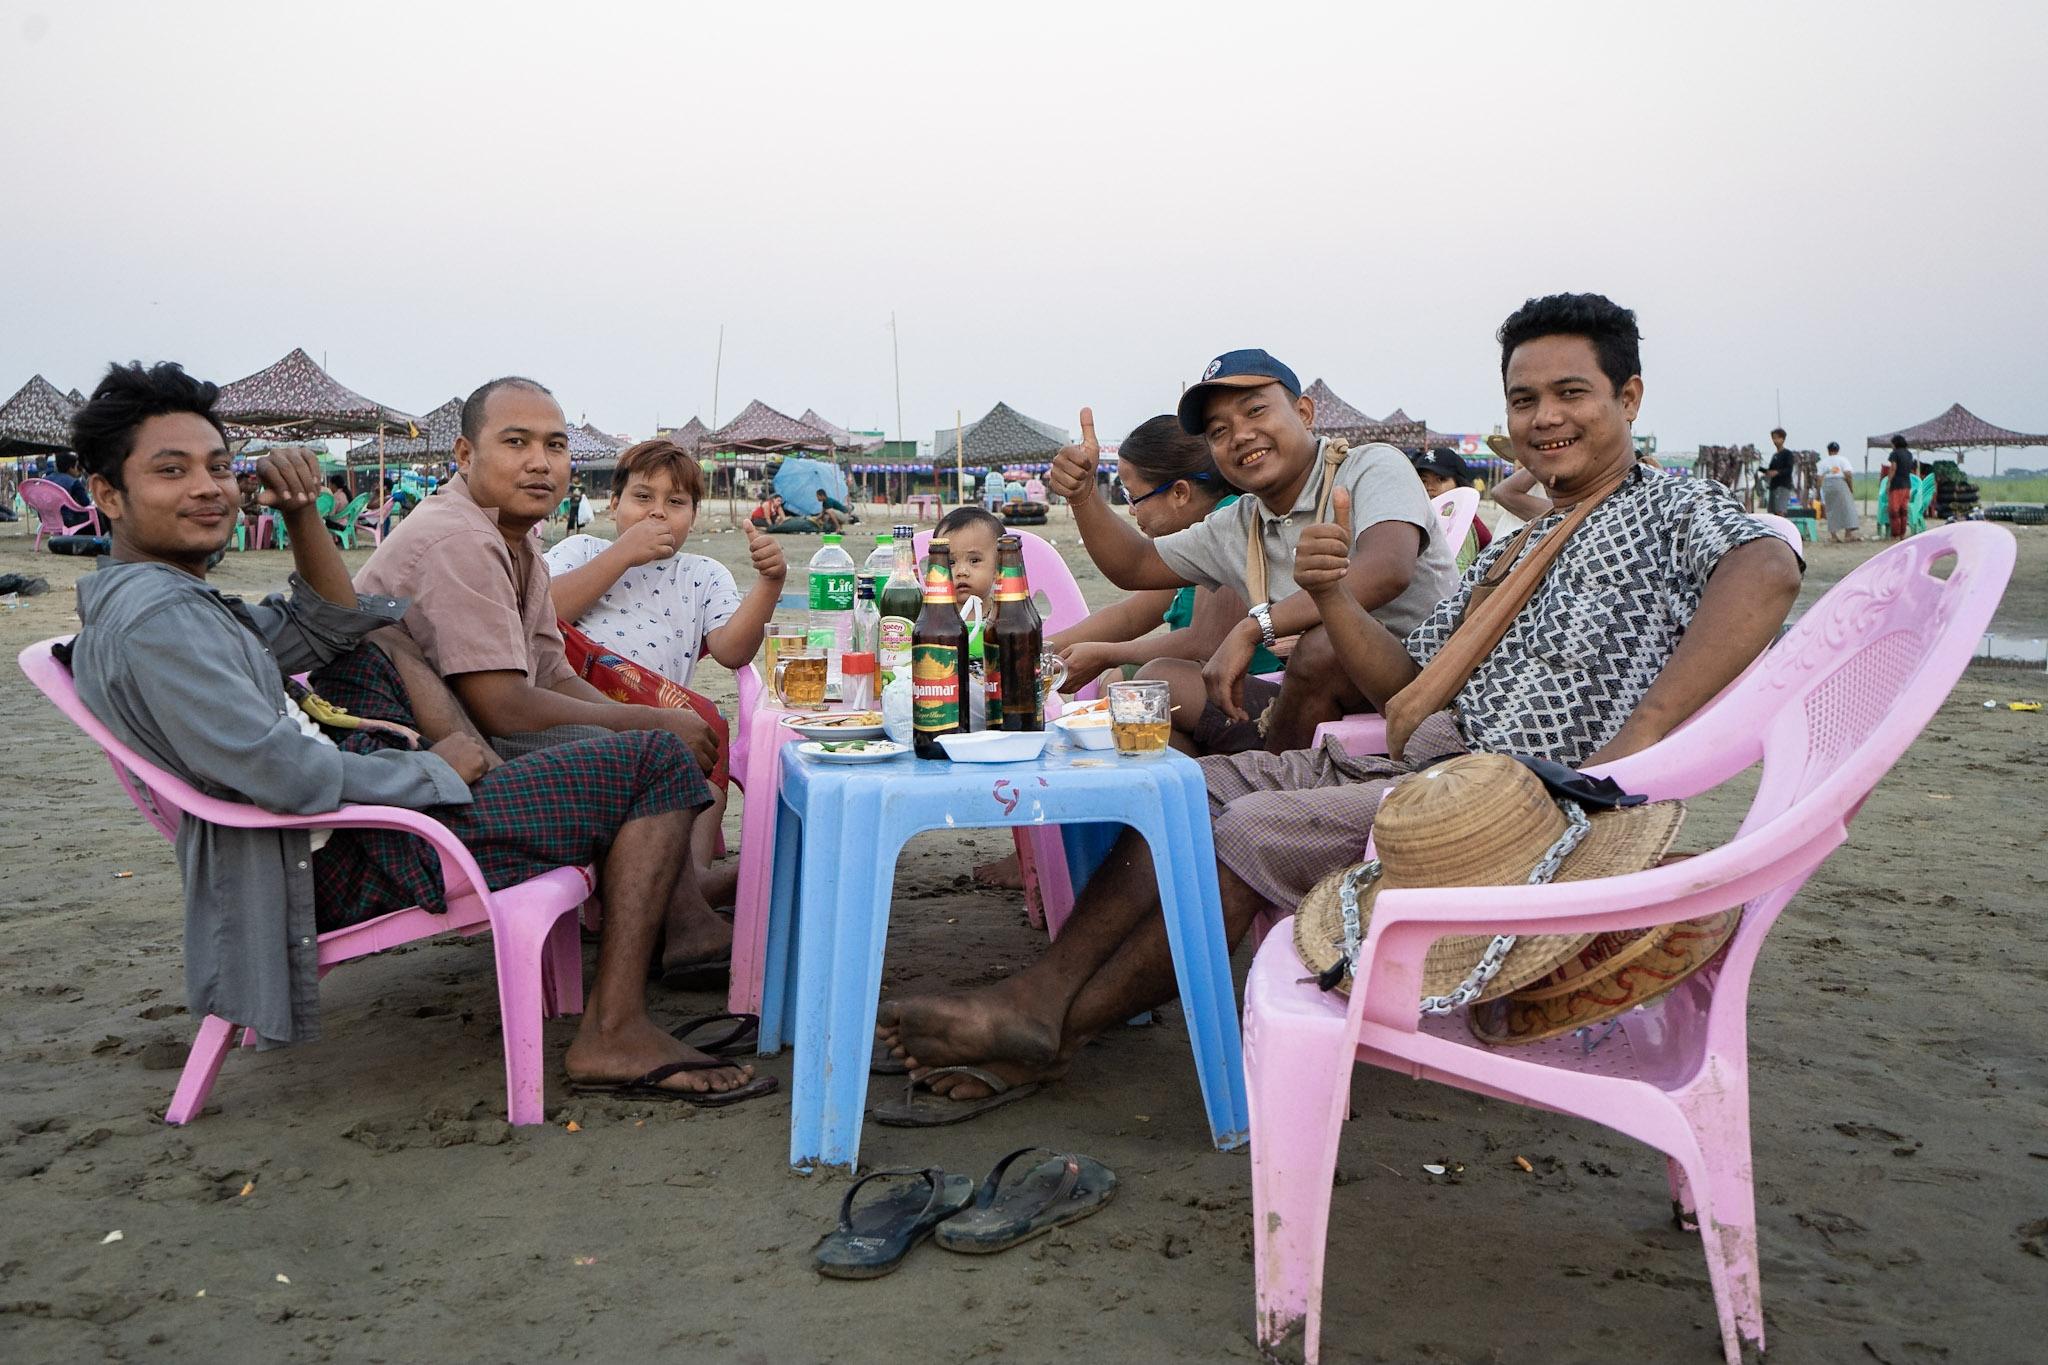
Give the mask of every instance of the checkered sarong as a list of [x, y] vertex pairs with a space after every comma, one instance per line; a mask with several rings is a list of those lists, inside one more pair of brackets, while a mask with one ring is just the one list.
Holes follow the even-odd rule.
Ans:
[[1407, 750], [1417, 761], [1397, 761], [1383, 755], [1351, 756], [1333, 739], [1316, 748], [1278, 753], [1257, 752], [1202, 757], [1217, 859], [1272, 905], [1290, 912], [1320, 879], [1361, 859], [1380, 801], [1400, 780], [1444, 758], [1468, 751], [1448, 711], [1427, 718], [1410, 739]]
[[[620, 827], [635, 818], [709, 805], [711, 791], [686, 744], [667, 731], [631, 731], [555, 745], [507, 762], [472, 786], [473, 803], [427, 809], [469, 849], [490, 888], [503, 890], [554, 868], [600, 863]], [[416, 905], [437, 912], [445, 909], [440, 862], [429, 844], [413, 835], [384, 830], [339, 830], [313, 858], [317, 922], [322, 932]], [[366, 645], [323, 669], [310, 680], [316, 693], [356, 715], [411, 725], [413, 718], [395, 668], [374, 645]], [[345, 751], [372, 752], [401, 742], [386, 732], [356, 730], [340, 741]]]

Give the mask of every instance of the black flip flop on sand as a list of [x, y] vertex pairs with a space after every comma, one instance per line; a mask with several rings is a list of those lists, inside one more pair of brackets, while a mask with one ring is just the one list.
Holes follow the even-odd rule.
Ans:
[[[1090, 1216], [1113, 1199], [1117, 1186], [1117, 1176], [1093, 1157], [1025, 1146], [999, 1160], [979, 1188], [972, 1206], [937, 1229], [936, 1242], [947, 1250], [972, 1254], [1001, 1252], [1054, 1229]], [[1005, 1188], [1002, 1177], [1020, 1157], [1041, 1151], [1052, 1155]]]
[[[717, 1057], [732, 1057], [757, 1051], [752, 1045], [758, 1038], [759, 1016], [750, 1013], [718, 1012], [686, 1020], [671, 1030], [671, 1036], [700, 1052]], [[731, 1021], [729, 1028], [705, 1040], [697, 1040], [690, 1036], [710, 1026]]]
[[[841, 1205], [838, 1227], [821, 1239], [812, 1252], [815, 1267], [821, 1275], [844, 1279], [876, 1278], [892, 1272], [918, 1243], [930, 1236], [934, 1229], [972, 1203], [976, 1192], [971, 1176], [949, 1174], [939, 1168], [875, 1172], [859, 1180], [848, 1189]], [[853, 1207], [856, 1194], [872, 1180], [913, 1176], [917, 1183], [903, 1185], [858, 1210]]]
[[573, 1094], [595, 1097], [668, 1100], [704, 1107], [721, 1107], [772, 1093], [779, 1087], [775, 1077], [757, 1077], [746, 1085], [723, 1091], [705, 1092], [665, 1088], [660, 1082], [683, 1072], [719, 1069], [733, 1065], [728, 1059], [706, 1057], [695, 1061], [680, 1061], [664, 1064], [630, 1081], [615, 1083], [587, 1083], [571, 1080], [568, 1087]]
[[[943, 1126], [967, 1121], [1032, 1094], [1040, 1088], [1037, 1081], [1014, 1085], [983, 1069], [970, 1066], [951, 1066], [928, 1070], [908, 1082], [903, 1101], [899, 1104], [878, 1105], [872, 1113], [876, 1121], [888, 1126], [915, 1127]], [[931, 1094], [919, 1096], [920, 1087], [929, 1092], [931, 1079], [948, 1075], [966, 1075], [982, 1082], [993, 1093], [977, 1100], [956, 1100]]]
[[708, 990], [723, 988], [730, 981], [731, 953], [729, 948], [720, 955], [658, 969], [658, 980], [666, 990]]

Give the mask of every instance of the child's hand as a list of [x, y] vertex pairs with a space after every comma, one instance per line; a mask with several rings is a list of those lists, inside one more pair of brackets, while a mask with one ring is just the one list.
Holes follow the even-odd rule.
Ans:
[[675, 535], [670, 527], [657, 517], [649, 516], [634, 524], [619, 535], [615, 543], [635, 567], [656, 562], [672, 556], [676, 549]]
[[752, 564], [760, 579], [779, 583], [787, 578], [786, 560], [775, 537], [769, 536], [749, 522], [745, 524]]

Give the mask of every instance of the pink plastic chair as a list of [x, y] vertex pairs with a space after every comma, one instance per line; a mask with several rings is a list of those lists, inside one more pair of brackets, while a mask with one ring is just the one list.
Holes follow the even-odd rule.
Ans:
[[[1336, 738], [1347, 752], [1356, 755], [1378, 755], [1387, 753], [1385, 719], [1376, 713], [1355, 713], [1338, 720], [1320, 724], [1314, 734], [1312, 744], [1319, 748], [1326, 738]], [[1787, 518], [1765, 513], [1753, 513], [1752, 517], [1785, 540], [1805, 560], [1801, 537], [1796, 527]], [[1446, 495], [1447, 499], [1471, 490], [1460, 489]], [[1477, 509], [1476, 493], [1472, 505]]]
[[[1270, 1349], [1298, 1333], [1301, 1359], [1318, 1359], [1323, 1264], [1334, 1166], [1355, 1061], [1598, 1122], [1663, 1151], [1681, 1227], [1694, 1222], [1702, 1236], [1728, 1365], [1764, 1344], [1749, 1133], [1746, 1010], [1752, 967], [1777, 914], [1835, 848], [1869, 792], [1925, 726], [1963, 671], [1998, 603], [2016, 560], [2012, 535], [1982, 523], [1946, 527], [1878, 554], [1823, 596], [1746, 677], [1663, 743], [1597, 770], [1652, 799], [1691, 798], [1762, 762], [1761, 780], [1746, 819], [1730, 843], [1683, 861], [1629, 876], [1557, 886], [1389, 891], [1378, 896], [1350, 1000], [1300, 980], [1306, 971], [1285, 929], [1264, 939], [1247, 981], [1245, 1051], [1250, 1099], [1258, 1339]], [[1741, 903], [1746, 912], [1724, 955], [1658, 1002], [1632, 1013], [1594, 1050], [1576, 1038], [1493, 1050], [1474, 1041], [1463, 1017], [1418, 1018], [1420, 967], [1428, 944], [1445, 933], [1583, 933], [1640, 928], [1698, 916]], [[1953, 566], [1945, 581], [1932, 572], [1946, 559]]]
[[[45, 538], [58, 536], [106, 534], [102, 515], [96, 507], [78, 502], [61, 486], [49, 479], [31, 478], [22, 482], [17, 491], [20, 498], [36, 514], [37, 522], [33, 531], [32, 552], [39, 551]], [[67, 526], [64, 520], [65, 512], [86, 515], [86, 522], [78, 526]]]
[[[592, 893], [595, 882], [588, 868], [557, 868], [509, 889], [490, 891], [467, 849], [441, 824], [418, 811], [378, 806], [346, 806], [332, 812], [302, 816], [272, 814], [252, 805], [211, 798], [143, 758], [115, 737], [79, 700], [70, 672], [53, 657], [53, 639], [32, 644], [19, 654], [20, 666], [34, 684], [104, 751], [124, 789], [153, 828], [174, 841], [183, 816], [236, 828], [379, 828], [405, 831], [430, 842], [441, 860], [448, 910], [438, 914], [414, 907], [319, 936], [321, 976], [342, 962], [450, 931], [471, 935], [488, 930], [493, 934], [504, 1040], [508, 1117], [515, 1126], [544, 1121], [543, 1014], [576, 1014], [582, 1008], [581, 947], [575, 911]], [[199, 1114], [234, 1038], [236, 1023], [211, 1014], [202, 1021], [165, 1118], [171, 1124], [186, 1124]]]
[[1478, 490], [1461, 486], [1442, 495], [1433, 501], [1444, 539], [1455, 557], [1463, 543], [1477, 514], [1480, 498]]

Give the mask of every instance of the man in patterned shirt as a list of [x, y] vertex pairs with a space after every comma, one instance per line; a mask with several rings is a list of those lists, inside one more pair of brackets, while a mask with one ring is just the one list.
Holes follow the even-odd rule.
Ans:
[[[1582, 499], [1591, 504], [1500, 638], [1456, 690], [1451, 705], [1416, 724], [1400, 758], [1349, 756], [1338, 747], [1205, 758], [1227, 938], [1234, 947], [1260, 910], [1290, 910], [1316, 881], [1359, 857], [1380, 799], [1395, 781], [1467, 749], [1536, 755], [1576, 766], [1600, 764], [1650, 746], [1671, 732], [1741, 673], [1775, 637], [1797, 594], [1802, 566], [1787, 544], [1742, 511], [1726, 488], [1705, 479], [1681, 479], [1636, 465], [1630, 428], [1643, 396], [1635, 315], [1599, 295], [1559, 295], [1529, 301], [1499, 329], [1510, 440], [1553, 504], [1523, 535], [1495, 542], [1466, 572], [1455, 592], [1403, 639], [1386, 630], [1342, 590], [1351, 550], [1348, 497], [1337, 503], [1334, 523], [1302, 532], [1294, 580], [1315, 598], [1337, 654], [1359, 689], [1384, 713], [1451, 639], [1483, 583], [1491, 588], [1558, 534]], [[983, 991], [912, 999], [883, 1007], [881, 1036], [916, 1069], [968, 1066], [931, 1079], [932, 1091], [954, 1101], [988, 1103], [991, 1091], [1060, 1075], [1081, 1043], [1103, 1028], [1173, 997], [1174, 979], [1147, 848], [1128, 834], [1087, 888], [1061, 936], [1033, 968]]]

